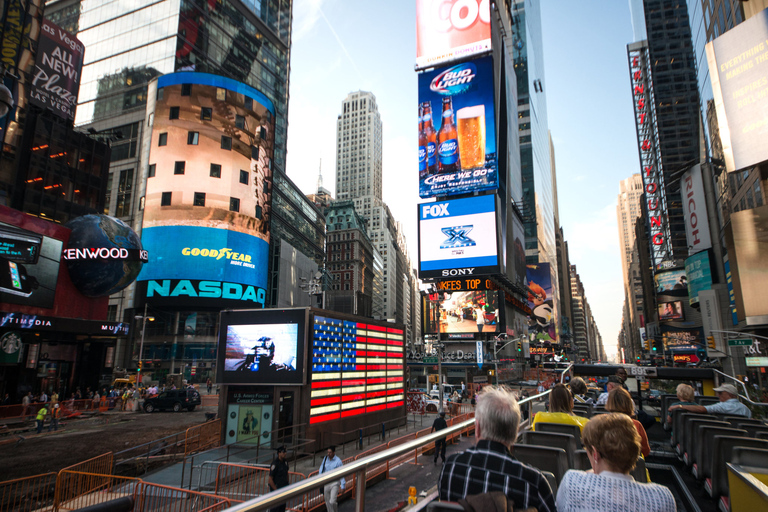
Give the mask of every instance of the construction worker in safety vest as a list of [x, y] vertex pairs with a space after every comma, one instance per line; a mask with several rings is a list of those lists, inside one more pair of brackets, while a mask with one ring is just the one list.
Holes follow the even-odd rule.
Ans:
[[47, 404], [43, 404], [38, 412], [36, 417], [37, 427], [37, 433], [39, 434], [42, 432], [45, 419], [48, 413]]
[[55, 403], [51, 412], [51, 422], [48, 428], [48, 432], [51, 432], [51, 430], [58, 431], [58, 422], [61, 415], [61, 411], [60, 404]]

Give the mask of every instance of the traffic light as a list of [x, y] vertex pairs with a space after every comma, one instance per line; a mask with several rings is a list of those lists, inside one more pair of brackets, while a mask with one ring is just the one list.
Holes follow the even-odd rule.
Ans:
[[651, 339], [646, 339], [645, 342], [645, 349], [650, 352], [651, 350], [651, 346], [652, 342]]
[[140, 360], [138, 363], [138, 370], [136, 371], [141, 372], [142, 370], [142, 363]]
[[652, 347], [652, 351], [654, 352], [657, 351], [657, 347], [656, 347], [655, 343], [651, 342]]
[[708, 347], [711, 349], [716, 349], [716, 345], [715, 340], [713, 336], [709, 336], [707, 337]]
[[517, 343], [517, 350], [518, 352], [522, 352], [522, 343], [523, 342], [519, 341]]

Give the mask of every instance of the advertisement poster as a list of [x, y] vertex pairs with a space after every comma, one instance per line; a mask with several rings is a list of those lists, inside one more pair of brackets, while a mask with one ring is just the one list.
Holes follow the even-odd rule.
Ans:
[[74, 120], [84, 55], [84, 45], [75, 37], [49, 21], [45, 18], [42, 23], [34, 74], [30, 86], [30, 101], [35, 105], [51, 111], [68, 120]]
[[678, 321], [684, 319], [683, 307], [681, 301], [674, 301], [672, 302], [659, 303], [657, 307], [658, 316], [660, 321], [669, 321], [673, 320]]
[[270, 433], [273, 424], [272, 411], [272, 405], [264, 404], [254, 404], [240, 405], [231, 404], [228, 406], [227, 423], [227, 436], [226, 443], [250, 444], [267, 443], [270, 441]]
[[419, 278], [466, 276], [473, 276], [496, 273], [499, 267], [499, 256], [497, 234], [496, 202], [494, 194], [469, 198], [423, 204], [419, 205]]
[[425, 304], [424, 333], [437, 333], [437, 324], [439, 320], [440, 333], [471, 333], [482, 332], [495, 333], [499, 332], [499, 291], [463, 291], [461, 292], [441, 292], [437, 294], [439, 300], [430, 300], [429, 296], [424, 298]]
[[489, 0], [416, 0], [417, 68], [424, 68], [481, 53], [491, 51], [490, 4]]
[[557, 342], [555, 310], [553, 293], [551, 281], [551, 271], [549, 262], [527, 266], [527, 278], [529, 291], [528, 296], [528, 302], [532, 312], [529, 321], [529, 332], [534, 334], [537, 342], [546, 341]]
[[726, 241], [729, 257], [734, 263], [730, 266], [735, 303], [740, 319], [744, 318], [747, 325], [762, 325], [768, 323], [768, 253], [768, 205], [732, 213], [730, 225], [726, 229]]
[[768, 8], [721, 35], [705, 46], [709, 69], [725, 163], [728, 172], [738, 171], [768, 159], [768, 151], [764, 142], [768, 136], [768, 81], [766, 77], [768, 70], [768, 59], [765, 58], [768, 38]]
[[711, 289], [713, 282], [709, 255], [709, 251], [703, 251], [689, 257], [685, 261], [685, 270], [688, 290], [689, 302], [691, 305], [699, 302], [699, 292]]
[[418, 75], [420, 130], [424, 132], [419, 138], [426, 147], [420, 146], [420, 154], [425, 157], [419, 171], [420, 197], [425, 198], [497, 189], [499, 181], [497, 163], [493, 70], [492, 57], [483, 57], [449, 67], [442, 67]]
[[685, 269], [679, 269], [656, 273], [654, 280], [656, 291], [659, 294], [682, 295], [686, 295], [688, 289], [686, 273]]

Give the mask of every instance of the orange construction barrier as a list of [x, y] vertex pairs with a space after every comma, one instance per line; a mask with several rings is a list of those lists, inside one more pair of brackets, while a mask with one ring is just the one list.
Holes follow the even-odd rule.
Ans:
[[56, 473], [52, 472], [44, 474], [1, 482], [0, 483], [0, 511], [29, 512], [35, 511], [44, 512], [52, 512], [54, 508]]

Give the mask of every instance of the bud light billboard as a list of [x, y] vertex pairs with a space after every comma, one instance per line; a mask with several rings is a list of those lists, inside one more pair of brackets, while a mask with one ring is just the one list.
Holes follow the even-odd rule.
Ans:
[[145, 132], [143, 144], [149, 151], [142, 170], [146, 173], [146, 196], [143, 216], [142, 243], [150, 256], [137, 279], [143, 283], [145, 296], [152, 305], [179, 305], [207, 307], [257, 308], [265, 306], [270, 229], [272, 176], [271, 165], [274, 143], [274, 109], [270, 100], [257, 90], [231, 79], [203, 73], [182, 72], [165, 75], [150, 82], [147, 110], [149, 130]]
[[423, 68], [491, 51], [491, 20], [489, 0], [416, 0], [417, 68]]
[[497, 219], [495, 194], [422, 204], [418, 205], [419, 211], [419, 279], [494, 274], [499, 272], [499, 255], [497, 233]]
[[472, 193], [478, 191], [495, 190], [499, 183], [496, 140], [493, 74], [493, 62], [491, 57], [485, 57], [447, 67], [437, 68], [419, 75], [419, 193], [422, 198]]
[[557, 324], [552, 285], [551, 267], [549, 262], [527, 265], [528, 297], [528, 303], [532, 311], [529, 321], [529, 332], [535, 334], [536, 342], [557, 342], [557, 336], [556, 328]]

